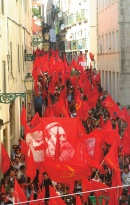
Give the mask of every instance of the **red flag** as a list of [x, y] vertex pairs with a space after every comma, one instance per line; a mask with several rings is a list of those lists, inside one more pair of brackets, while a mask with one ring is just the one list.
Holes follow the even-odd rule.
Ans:
[[[117, 205], [118, 205], [118, 200], [121, 195], [122, 191], [122, 189], [116, 188], [112, 189], [111, 188], [110, 195], [110, 199], [108, 204], [110, 205], [114, 205], [112, 204]], [[120, 174], [120, 170], [116, 171], [114, 169], [112, 179], [112, 187], [122, 186], [121, 178]]]
[[126, 129], [123, 135], [122, 142], [123, 147], [122, 148], [122, 153], [124, 153], [124, 155], [129, 155], [130, 153], [130, 136], [128, 132], [128, 129]]
[[106, 205], [106, 199], [104, 198], [102, 198], [102, 205]]
[[103, 136], [101, 135], [101, 131], [97, 129], [94, 130], [94, 131], [89, 134], [87, 134], [82, 137], [80, 137], [80, 141], [82, 145], [82, 147], [83, 147], [87, 157], [87, 161], [95, 160], [100, 163], [102, 162], [103, 158], [103, 153], [101, 148], [103, 143]]
[[105, 127], [105, 123], [103, 119], [102, 115], [100, 115], [100, 127], [103, 129]]
[[41, 192], [41, 189], [39, 187], [39, 191], [37, 199], [35, 203], [35, 205], [44, 205], [46, 203], [42, 200], [38, 200], [40, 199], [43, 199], [45, 197], [45, 193], [42, 192], [44, 192], [44, 188]]
[[61, 162], [57, 162], [49, 160], [45, 160], [44, 163], [45, 170], [46, 170], [51, 179], [57, 182], [68, 182], [75, 181], [81, 178], [86, 177], [87, 174], [90, 173], [88, 169], [88, 167], [84, 162], [80, 161], [71, 161]]
[[27, 153], [31, 155], [29, 157], [27, 154], [27, 163], [26, 176], [30, 177], [32, 182], [36, 175], [36, 167], [32, 153], [31, 148], [29, 152], [31, 153]]
[[119, 168], [118, 160], [117, 149], [117, 145], [115, 142], [111, 147], [107, 155], [105, 156], [104, 161], [108, 164], [110, 168], [115, 170], [115, 172], [118, 172]]
[[21, 121], [21, 125], [24, 126], [26, 126], [26, 118], [27, 120], [26, 113], [26, 108], [24, 107], [22, 107], [21, 118], [20, 117]]
[[6, 195], [6, 190], [3, 184], [2, 183], [1, 189], [1, 193], [5, 193]]
[[21, 152], [22, 154], [26, 155], [26, 141], [22, 139], [20, 139]]
[[107, 144], [111, 144], [112, 145], [115, 141], [117, 145], [117, 146], [121, 146], [121, 141], [118, 129], [118, 127], [115, 128], [117, 129], [112, 130], [114, 129], [110, 130], [105, 130], [105, 127], [101, 132], [102, 137], [103, 135], [104, 140]]
[[96, 197], [103, 196], [101, 195], [105, 196], [109, 196], [110, 192], [108, 188], [108, 190], [105, 189], [110, 187], [106, 186], [108, 185], [101, 183], [103, 182], [98, 182], [94, 180], [91, 180], [91, 182], [93, 190], [104, 189], [106, 190], [95, 191], [94, 194]]
[[94, 86], [93, 90], [91, 90], [88, 94], [88, 99], [95, 96], [95, 95], [99, 95], [99, 92], [97, 88], [95, 87]]
[[10, 167], [10, 159], [8, 154], [3, 144], [0, 142], [1, 144], [1, 149], [2, 153], [1, 151], [1, 157], [2, 161], [1, 166], [2, 171], [4, 174], [7, 170], [8, 172], [8, 170]]
[[55, 161], [59, 161], [60, 153], [60, 141], [59, 137], [60, 139], [59, 132], [59, 128], [57, 128], [57, 133], [56, 146], [55, 157]]
[[34, 198], [34, 193], [32, 192], [30, 196], [30, 200], [29, 205], [35, 205]]
[[89, 97], [87, 101], [86, 101], [88, 105], [90, 108], [90, 109], [95, 107], [96, 106], [99, 95], [98, 93], [93, 96]]
[[15, 178], [14, 186], [15, 196], [16, 200], [18, 198], [19, 201], [22, 202], [26, 202], [26, 203], [21, 203], [24, 205], [26, 205], [27, 202], [28, 200], [27, 199], [23, 191], [19, 185], [16, 179]]
[[[82, 179], [82, 191], [85, 192], [93, 190], [92, 185], [89, 180], [85, 177], [85, 178]], [[83, 196], [83, 200], [84, 202], [87, 201], [88, 197], [90, 194], [90, 192], [86, 193], [84, 193]]]
[[76, 205], [83, 205], [83, 203], [82, 203], [80, 195], [76, 195]]
[[106, 107], [110, 114], [112, 118], [114, 118], [119, 115], [120, 115], [121, 110], [120, 109], [118, 106], [113, 100], [109, 94], [106, 99], [102, 102], [103, 106]]
[[33, 117], [30, 123], [33, 127], [37, 126], [40, 122], [40, 118], [38, 112], [37, 112]]
[[[65, 205], [65, 202], [59, 197], [58, 196], [53, 187], [49, 186], [50, 194], [49, 205]], [[51, 197], [52, 197], [52, 198], [51, 199]], [[55, 199], [55, 197], [56, 197], [56, 198]]]

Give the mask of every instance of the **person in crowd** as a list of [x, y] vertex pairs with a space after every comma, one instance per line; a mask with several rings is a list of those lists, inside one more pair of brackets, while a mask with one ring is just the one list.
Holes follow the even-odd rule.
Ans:
[[26, 164], [25, 161], [25, 155], [21, 154], [20, 159], [20, 163], [24, 165]]
[[66, 205], [74, 205], [75, 201], [74, 203], [74, 197], [72, 195], [68, 195], [70, 194], [70, 190], [68, 186], [66, 186], [65, 190], [65, 194], [64, 201]]
[[[36, 185], [33, 183], [31, 183], [30, 186], [28, 186], [27, 198], [30, 200], [31, 196], [34, 200], [36, 200], [38, 195], [37, 192]], [[32, 196], [33, 194], [33, 198]]]
[[18, 156], [16, 156], [15, 159], [14, 167], [16, 171], [17, 169], [17, 172], [20, 171], [21, 164], [22, 165], [24, 164], [20, 163], [20, 157]]
[[16, 159], [14, 158], [19, 157], [20, 159], [21, 155], [21, 151], [19, 147], [17, 147], [15, 151], [15, 153], [13, 159]]
[[100, 180], [99, 172], [97, 170], [96, 173], [94, 177], [93, 179], [92, 177], [92, 180], [98, 182], [102, 182], [101, 178]]
[[44, 179], [43, 182], [43, 187], [45, 187], [45, 205], [49, 205], [49, 199], [50, 195], [49, 186], [53, 186], [52, 182], [49, 177], [47, 173], [45, 171], [43, 174]]
[[1, 193], [0, 196], [0, 205], [4, 205], [6, 201], [6, 194], [5, 193]]
[[42, 116], [43, 109], [42, 109], [44, 104], [45, 107], [45, 101], [44, 103], [43, 97], [42, 97], [40, 92], [38, 92], [36, 96], [34, 98], [34, 103], [35, 113], [39, 112], [38, 113], [41, 118]]
[[127, 185], [127, 188], [125, 189], [128, 189], [128, 185], [130, 185], [130, 172], [128, 166], [124, 166], [123, 169], [122, 177], [122, 181], [123, 185]]
[[105, 171], [104, 177], [104, 181], [106, 185], [111, 186], [112, 184], [112, 177], [111, 173], [110, 173], [108, 168], [107, 167], [103, 170]]
[[9, 193], [10, 188], [14, 188], [14, 181], [16, 177], [16, 171], [14, 170], [10, 170], [9, 177], [8, 175], [5, 179], [5, 184], [6, 192]]
[[56, 193], [61, 196], [64, 194], [63, 185], [64, 184], [58, 183], [57, 182], [56, 189]]
[[26, 183], [27, 181], [26, 173], [26, 169], [25, 165], [21, 165], [19, 170], [17, 174], [17, 179], [21, 179], [22, 181], [22, 183]]
[[14, 204], [15, 200], [14, 188], [10, 188], [9, 191], [9, 193], [6, 197], [6, 199], [12, 201]]
[[12, 159], [16, 158], [15, 157], [17, 146], [15, 143], [12, 147], [11, 158]]

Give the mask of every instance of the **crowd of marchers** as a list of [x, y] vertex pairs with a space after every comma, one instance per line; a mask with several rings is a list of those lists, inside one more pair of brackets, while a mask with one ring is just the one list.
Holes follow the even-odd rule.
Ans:
[[[0, 182], [0, 205], [9, 204], [13, 204], [15, 196], [14, 183], [16, 179], [18, 183], [26, 196], [28, 201], [35, 200], [37, 201], [39, 194], [44, 187], [45, 189], [45, 193], [44, 198], [50, 198], [50, 193], [49, 186], [54, 187], [55, 191], [59, 195], [66, 205], [72, 205], [76, 204], [76, 196], [79, 195], [82, 203], [89, 205], [93, 204], [92, 197], [90, 197], [95, 195], [94, 191], [90, 193], [86, 202], [83, 202], [82, 197], [82, 182], [80, 179], [74, 182], [73, 191], [69, 184], [63, 183], [58, 183], [51, 180], [46, 172], [43, 173], [42, 177], [42, 183], [39, 184], [39, 173], [38, 169], [34, 180], [33, 181], [28, 177], [26, 175], [26, 161], [25, 157], [21, 152], [21, 144], [17, 145], [13, 145], [11, 155], [11, 162], [9, 170], [4, 174]], [[35, 88], [34, 105], [35, 111], [41, 118], [45, 113], [47, 116], [46, 109], [47, 107], [53, 105], [59, 101], [60, 94], [65, 86], [66, 90], [66, 95], [68, 111], [68, 116], [71, 118], [75, 118], [78, 116], [77, 111], [77, 106], [76, 102], [75, 95], [76, 90], [73, 83], [71, 82], [71, 78], [66, 80], [64, 84], [62, 82], [63, 80], [59, 74], [57, 82], [56, 80], [53, 95], [49, 90], [49, 85], [52, 79], [47, 72], [45, 73], [40, 73], [38, 76], [38, 81]], [[98, 128], [101, 129], [103, 125], [101, 123], [106, 124], [108, 120], [111, 121], [113, 130], [117, 127], [121, 138], [122, 138], [124, 131], [127, 127], [127, 123], [123, 122], [118, 116], [112, 118], [108, 110], [101, 104], [108, 97], [108, 92], [102, 89], [100, 82], [93, 84], [93, 75], [96, 79], [97, 72], [90, 69], [86, 71], [88, 74], [88, 78], [93, 87], [94, 86], [98, 89], [99, 95], [95, 107], [88, 110], [88, 117], [85, 119], [81, 119], [83, 125], [85, 129], [87, 134], [91, 133], [94, 129]], [[124, 156], [120, 148], [118, 151], [118, 159], [120, 170], [120, 176], [122, 181], [122, 185], [130, 185], [130, 154]], [[98, 169], [94, 168], [91, 169], [91, 175], [87, 178], [98, 182], [102, 182], [110, 187], [112, 186], [112, 172], [110, 168], [104, 163], [104, 173], [102, 174]], [[130, 187], [127, 186], [122, 189], [122, 194], [118, 200], [120, 205], [126, 204], [130, 203]], [[84, 90], [77, 84], [79, 94], [82, 101], [87, 101], [87, 95], [84, 95]], [[102, 147], [104, 156], [109, 152], [111, 145], [106, 143], [104, 147]], [[80, 72], [74, 74], [78, 80], [80, 77]], [[109, 196], [105, 197], [105, 203], [108, 204]], [[46, 199], [44, 204], [49, 205], [49, 200], [50, 199]], [[61, 112], [59, 117], [65, 117], [63, 112]], [[121, 108], [119, 103], [116, 104]], [[73, 194], [75, 195], [68, 195]]]

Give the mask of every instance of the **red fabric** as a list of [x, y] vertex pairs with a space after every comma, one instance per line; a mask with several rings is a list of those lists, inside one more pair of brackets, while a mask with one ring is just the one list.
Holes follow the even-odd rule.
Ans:
[[36, 113], [33, 117], [30, 123], [33, 127], [37, 126], [40, 122], [40, 118], [38, 113]]
[[58, 182], [62, 183], [63, 182], [68, 182], [75, 181], [81, 178], [86, 177], [86, 176], [88, 173], [88, 167], [84, 162], [80, 161], [73, 161], [59, 162], [61, 161], [57, 162], [48, 160], [46, 160], [45, 159], [44, 164], [45, 169], [52, 180]]
[[65, 104], [62, 98], [61, 100], [57, 102], [54, 104], [53, 105], [53, 112], [55, 117], [60, 117], [60, 115], [63, 115], [65, 117], [69, 117], [68, 112], [65, 106]]
[[103, 119], [102, 115], [100, 115], [100, 127], [103, 129], [105, 127], [105, 123]]
[[[99, 182], [92, 180], [91, 181], [91, 182], [93, 190], [96, 190], [110, 188], [105, 184], [101, 183], [103, 182]], [[103, 190], [105, 191], [102, 190], [93, 192], [95, 193], [93, 194], [97, 197], [102, 196], [109, 196], [110, 192], [109, 189], [107, 190]]]
[[[45, 195], [46, 194], [42, 192], [44, 191], [41, 191], [40, 187], [39, 190], [39, 191], [37, 199], [35, 203], [35, 205], [44, 205], [46, 203], [44, 203], [43, 199]], [[39, 200], [40, 199], [41, 199], [43, 200]], [[44, 190], [44, 189], [43, 188], [43, 190]]]
[[[55, 128], [51, 131], [55, 132], [56, 130], [55, 136], [57, 133], [57, 127], [59, 127], [59, 134], [63, 133], [66, 138], [67, 141], [71, 144], [73, 148], [75, 148], [77, 140], [77, 134], [81, 129], [81, 127], [79, 125], [79, 119], [77, 118], [42, 118], [42, 128], [44, 132], [44, 136], [48, 138], [50, 138], [50, 134], [48, 136], [48, 131], [50, 132], [50, 127], [49, 129], [47, 128], [48, 126], [53, 128], [53, 127]], [[72, 129], [73, 127], [77, 127], [77, 129]]]
[[30, 156], [27, 155], [27, 163], [26, 176], [27, 176], [31, 178], [31, 181], [33, 181], [34, 177], [35, 179], [36, 173], [36, 167], [32, 153], [31, 148], [30, 151]]
[[26, 126], [26, 118], [27, 120], [26, 112], [26, 108], [24, 107], [22, 107], [21, 118], [20, 116], [21, 124], [22, 126]]
[[3, 173], [5, 173], [10, 167], [10, 159], [8, 154], [3, 144], [0, 142], [1, 144], [1, 151], [2, 149], [1, 156], [2, 161], [1, 159], [2, 162], [1, 165], [2, 167], [1, 168]]
[[[110, 194], [110, 199], [108, 204], [110, 205], [114, 205], [112, 204], [117, 205], [118, 205], [118, 200], [121, 195], [122, 191], [122, 189], [120, 188], [116, 188], [118, 189], [115, 188], [113, 189], [111, 189]], [[112, 180], [112, 187], [121, 186], [122, 186], [121, 178], [120, 174], [120, 170], [116, 171], [113, 171]]]
[[32, 192], [30, 196], [30, 200], [29, 205], [35, 205], [34, 198], [34, 193]]
[[[58, 196], [53, 187], [50, 186], [49, 188], [50, 192], [50, 196], [49, 205], [65, 205], [65, 202], [59, 197]], [[55, 197], [53, 198], [52, 198], [50, 197]], [[54, 198], [56, 197], [58, 198]]]
[[110, 95], [108, 95], [106, 99], [102, 102], [103, 106], [106, 107], [112, 118], [115, 118], [115, 116], [119, 116], [121, 111], [117, 104], [114, 102]]
[[52, 107], [46, 107], [45, 110], [43, 117], [53, 117], [54, 116], [53, 113]]
[[60, 141], [59, 137], [60, 139], [59, 131], [59, 127], [57, 130], [57, 135], [56, 144], [55, 157], [55, 161], [59, 161], [60, 153]]
[[83, 115], [82, 102], [84, 101], [81, 100], [79, 95], [77, 95], [75, 109], [76, 107], [76, 112], [78, 117], [82, 119], [83, 119]]
[[128, 130], [129, 129], [126, 129], [123, 135], [122, 142], [123, 147], [122, 148], [122, 153], [124, 153], [124, 155], [129, 155], [130, 153], [130, 136]]
[[95, 87], [94, 86], [93, 90], [88, 93], [88, 99], [95, 96], [95, 95], [99, 95], [99, 92], [97, 88]]
[[90, 109], [95, 107], [96, 106], [99, 95], [99, 93], [95, 94], [95, 95], [88, 98], [87, 103], [90, 108]]
[[2, 183], [1, 189], [1, 193], [6, 193], [6, 190], [3, 184]]
[[95, 160], [100, 163], [101, 163], [103, 159], [103, 155], [101, 147], [103, 143], [103, 136], [101, 135], [101, 131], [97, 129], [94, 130], [94, 131], [89, 134], [87, 134], [80, 138], [80, 143], [81, 141], [82, 147], [83, 147], [86, 154], [87, 160]]
[[115, 170], [117, 172], [119, 169], [118, 159], [117, 150], [117, 145], [115, 142], [111, 147], [107, 155], [105, 156], [104, 161], [108, 164], [110, 168]]
[[[23, 191], [19, 185], [16, 179], [15, 180], [14, 187], [15, 197], [19, 199], [20, 202], [23, 202], [28, 201]], [[26, 205], [26, 203], [21, 203], [24, 205]]]
[[[82, 179], [82, 191], [85, 192], [93, 190], [92, 185], [89, 180], [85, 177], [85, 178]], [[87, 201], [88, 197], [90, 194], [90, 192], [86, 193], [84, 193], [83, 196], [83, 200], [84, 202]]]
[[26, 155], [26, 141], [21, 139], [20, 140], [21, 152], [22, 154]]
[[106, 201], [105, 198], [102, 198], [102, 205], [106, 205]]
[[95, 82], [98, 84], [100, 84], [101, 81], [100, 76], [100, 72], [98, 72], [97, 76], [95, 78]]
[[112, 130], [114, 129], [110, 130], [105, 130], [104, 128], [102, 132], [101, 130], [101, 135], [103, 135], [104, 139], [104, 140], [107, 144], [111, 144], [112, 145], [115, 141], [117, 145], [117, 146], [121, 146], [121, 141], [118, 129], [118, 127], [115, 128], [117, 129]]
[[76, 195], [76, 205], [83, 205], [82, 200], [81, 202], [81, 197], [78, 195]]

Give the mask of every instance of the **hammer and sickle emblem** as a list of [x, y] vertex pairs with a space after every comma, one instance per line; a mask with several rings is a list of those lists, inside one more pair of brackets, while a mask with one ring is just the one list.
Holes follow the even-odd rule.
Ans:
[[75, 169], [73, 169], [69, 166], [67, 165], [63, 165], [69, 169], [65, 171], [64, 171], [61, 177], [62, 178], [66, 178], [66, 177], [70, 178], [74, 176], [76, 176], [76, 174], [74, 170]]
[[76, 108], [76, 110], [80, 108], [81, 106], [81, 100], [78, 100], [78, 101], [75, 106]]

